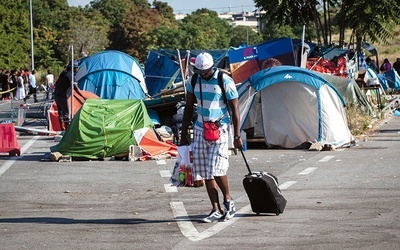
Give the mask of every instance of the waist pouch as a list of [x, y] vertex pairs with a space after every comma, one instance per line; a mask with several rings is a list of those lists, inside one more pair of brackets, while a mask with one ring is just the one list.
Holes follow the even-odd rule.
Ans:
[[221, 125], [219, 121], [211, 122], [213, 121], [206, 121], [204, 122], [203, 123], [203, 136], [205, 140], [210, 141], [217, 141], [220, 137], [220, 133], [219, 129]]

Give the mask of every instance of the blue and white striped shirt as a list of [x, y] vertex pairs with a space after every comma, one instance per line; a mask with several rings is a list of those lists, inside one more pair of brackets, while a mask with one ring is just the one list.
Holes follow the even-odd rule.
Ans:
[[[216, 69], [212, 77], [209, 81], [202, 79], [199, 74], [197, 81], [195, 85], [194, 93], [197, 99], [197, 112], [198, 116], [195, 125], [195, 127], [202, 129], [203, 127], [202, 121], [215, 121], [221, 119], [221, 125], [228, 125], [230, 122], [230, 118], [228, 112], [227, 104], [225, 104], [222, 90], [221, 89], [218, 84], [218, 74], [219, 70]], [[225, 88], [226, 98], [228, 100], [232, 100], [238, 97], [238, 93], [234, 82], [232, 78], [225, 74], [223, 74], [223, 84]], [[191, 77], [187, 82], [186, 87], [187, 91], [193, 93], [193, 89], [191, 85]], [[202, 87], [203, 107], [201, 103], [200, 93], [200, 82], [201, 80]]]

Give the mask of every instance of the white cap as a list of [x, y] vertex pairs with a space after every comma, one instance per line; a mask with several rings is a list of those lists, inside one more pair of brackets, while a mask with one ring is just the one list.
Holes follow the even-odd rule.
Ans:
[[196, 57], [196, 58], [194, 66], [195, 67], [194, 70], [195, 73], [203, 74], [208, 72], [213, 67], [214, 63], [213, 58], [209, 53], [203, 52]]

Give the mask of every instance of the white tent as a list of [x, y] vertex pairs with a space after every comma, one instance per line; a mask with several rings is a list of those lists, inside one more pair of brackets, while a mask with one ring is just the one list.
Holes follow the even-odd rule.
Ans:
[[248, 137], [264, 137], [267, 144], [287, 148], [293, 148], [298, 147], [305, 143], [315, 143], [328, 144], [338, 147], [348, 144], [354, 139], [348, 127], [344, 100], [335, 87], [323, 78], [310, 70], [291, 66], [277, 66], [256, 73], [238, 87], [242, 129], [248, 133]]

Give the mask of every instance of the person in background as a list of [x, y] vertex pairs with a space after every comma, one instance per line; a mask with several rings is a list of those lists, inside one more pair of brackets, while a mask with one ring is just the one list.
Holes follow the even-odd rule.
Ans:
[[400, 75], [400, 58], [397, 58], [395, 62], [393, 64], [393, 70], [394, 68], [399, 75]]
[[384, 73], [385, 73], [389, 72], [392, 68], [392, 66], [390, 62], [387, 58], [385, 58], [383, 63], [380, 68], [380, 71]]
[[13, 99], [15, 100], [17, 88], [17, 70], [15, 69], [14, 68], [11, 72], [9, 80], [9, 89], [11, 90], [10, 95], [11, 93], [11, 98], [15, 98]]
[[35, 77], [36, 71], [34, 70], [33, 69], [30, 75], [29, 73], [29, 88], [28, 95], [25, 97], [24, 102], [26, 102], [26, 100], [30, 98], [30, 95], [33, 95], [34, 99], [34, 103], [36, 103], [38, 102], [37, 97], [37, 92], [36, 79], [36, 75]]
[[369, 57], [366, 58], [366, 63], [369, 67], [375, 71], [375, 73], [379, 73], [378, 67], [377, 66], [374, 60], [370, 60], [372, 59]]
[[[235, 215], [235, 205], [229, 191], [227, 172], [229, 166], [228, 155], [228, 141], [230, 122], [232, 118], [234, 133], [234, 147], [240, 149], [244, 148], [240, 136], [240, 121], [238, 103], [238, 93], [236, 89], [235, 83], [232, 78], [224, 74], [222, 79], [227, 102], [224, 101], [222, 89], [219, 87], [218, 76], [219, 69], [213, 69], [214, 64], [212, 56], [208, 53], [202, 52], [196, 58], [194, 66], [194, 72], [198, 74], [197, 80], [194, 89], [191, 84], [193, 76], [187, 82], [186, 87], [187, 91], [186, 100], [181, 130], [181, 136], [180, 145], [188, 145], [190, 141], [188, 137], [188, 129], [193, 117], [194, 105], [197, 98], [197, 119], [194, 126], [193, 150], [194, 170], [194, 176], [200, 175], [205, 181], [207, 193], [212, 206], [212, 209], [209, 215], [203, 219], [203, 222], [209, 223], [219, 220], [227, 220], [231, 218]], [[220, 136], [216, 141], [207, 141], [203, 135], [204, 123], [208, 121], [215, 121], [220, 120], [219, 128]], [[223, 196], [225, 209], [224, 213], [220, 206], [219, 197], [219, 190], [221, 190]], [[229, 116], [228, 105], [231, 111], [231, 116]]]
[[17, 86], [16, 97], [15, 95], [16, 100], [22, 100], [24, 99], [26, 95], [25, 90], [25, 86], [23, 78], [21, 72], [19, 72], [21, 71], [17, 72]]
[[68, 90], [71, 86], [72, 82], [72, 74], [75, 75], [78, 70], [79, 66], [78, 61], [74, 61], [74, 65], [69, 64], [66, 68], [60, 75], [58, 79], [55, 84], [54, 95], [55, 101], [57, 106], [59, 118], [60, 120], [60, 124], [63, 130], [67, 129], [70, 123], [70, 117], [68, 105], [67, 100], [68, 100], [67, 95]]
[[3, 68], [0, 78], [0, 82], [2, 90], [2, 94], [1, 99], [4, 100], [9, 100], [10, 96], [10, 93], [8, 92], [9, 88], [9, 82], [10, 72], [8, 70], [4, 69]]
[[50, 99], [49, 98], [49, 93], [51, 93], [51, 99], [54, 99], [54, 75], [52, 74], [50, 69], [47, 70], [46, 81], [46, 100]]

